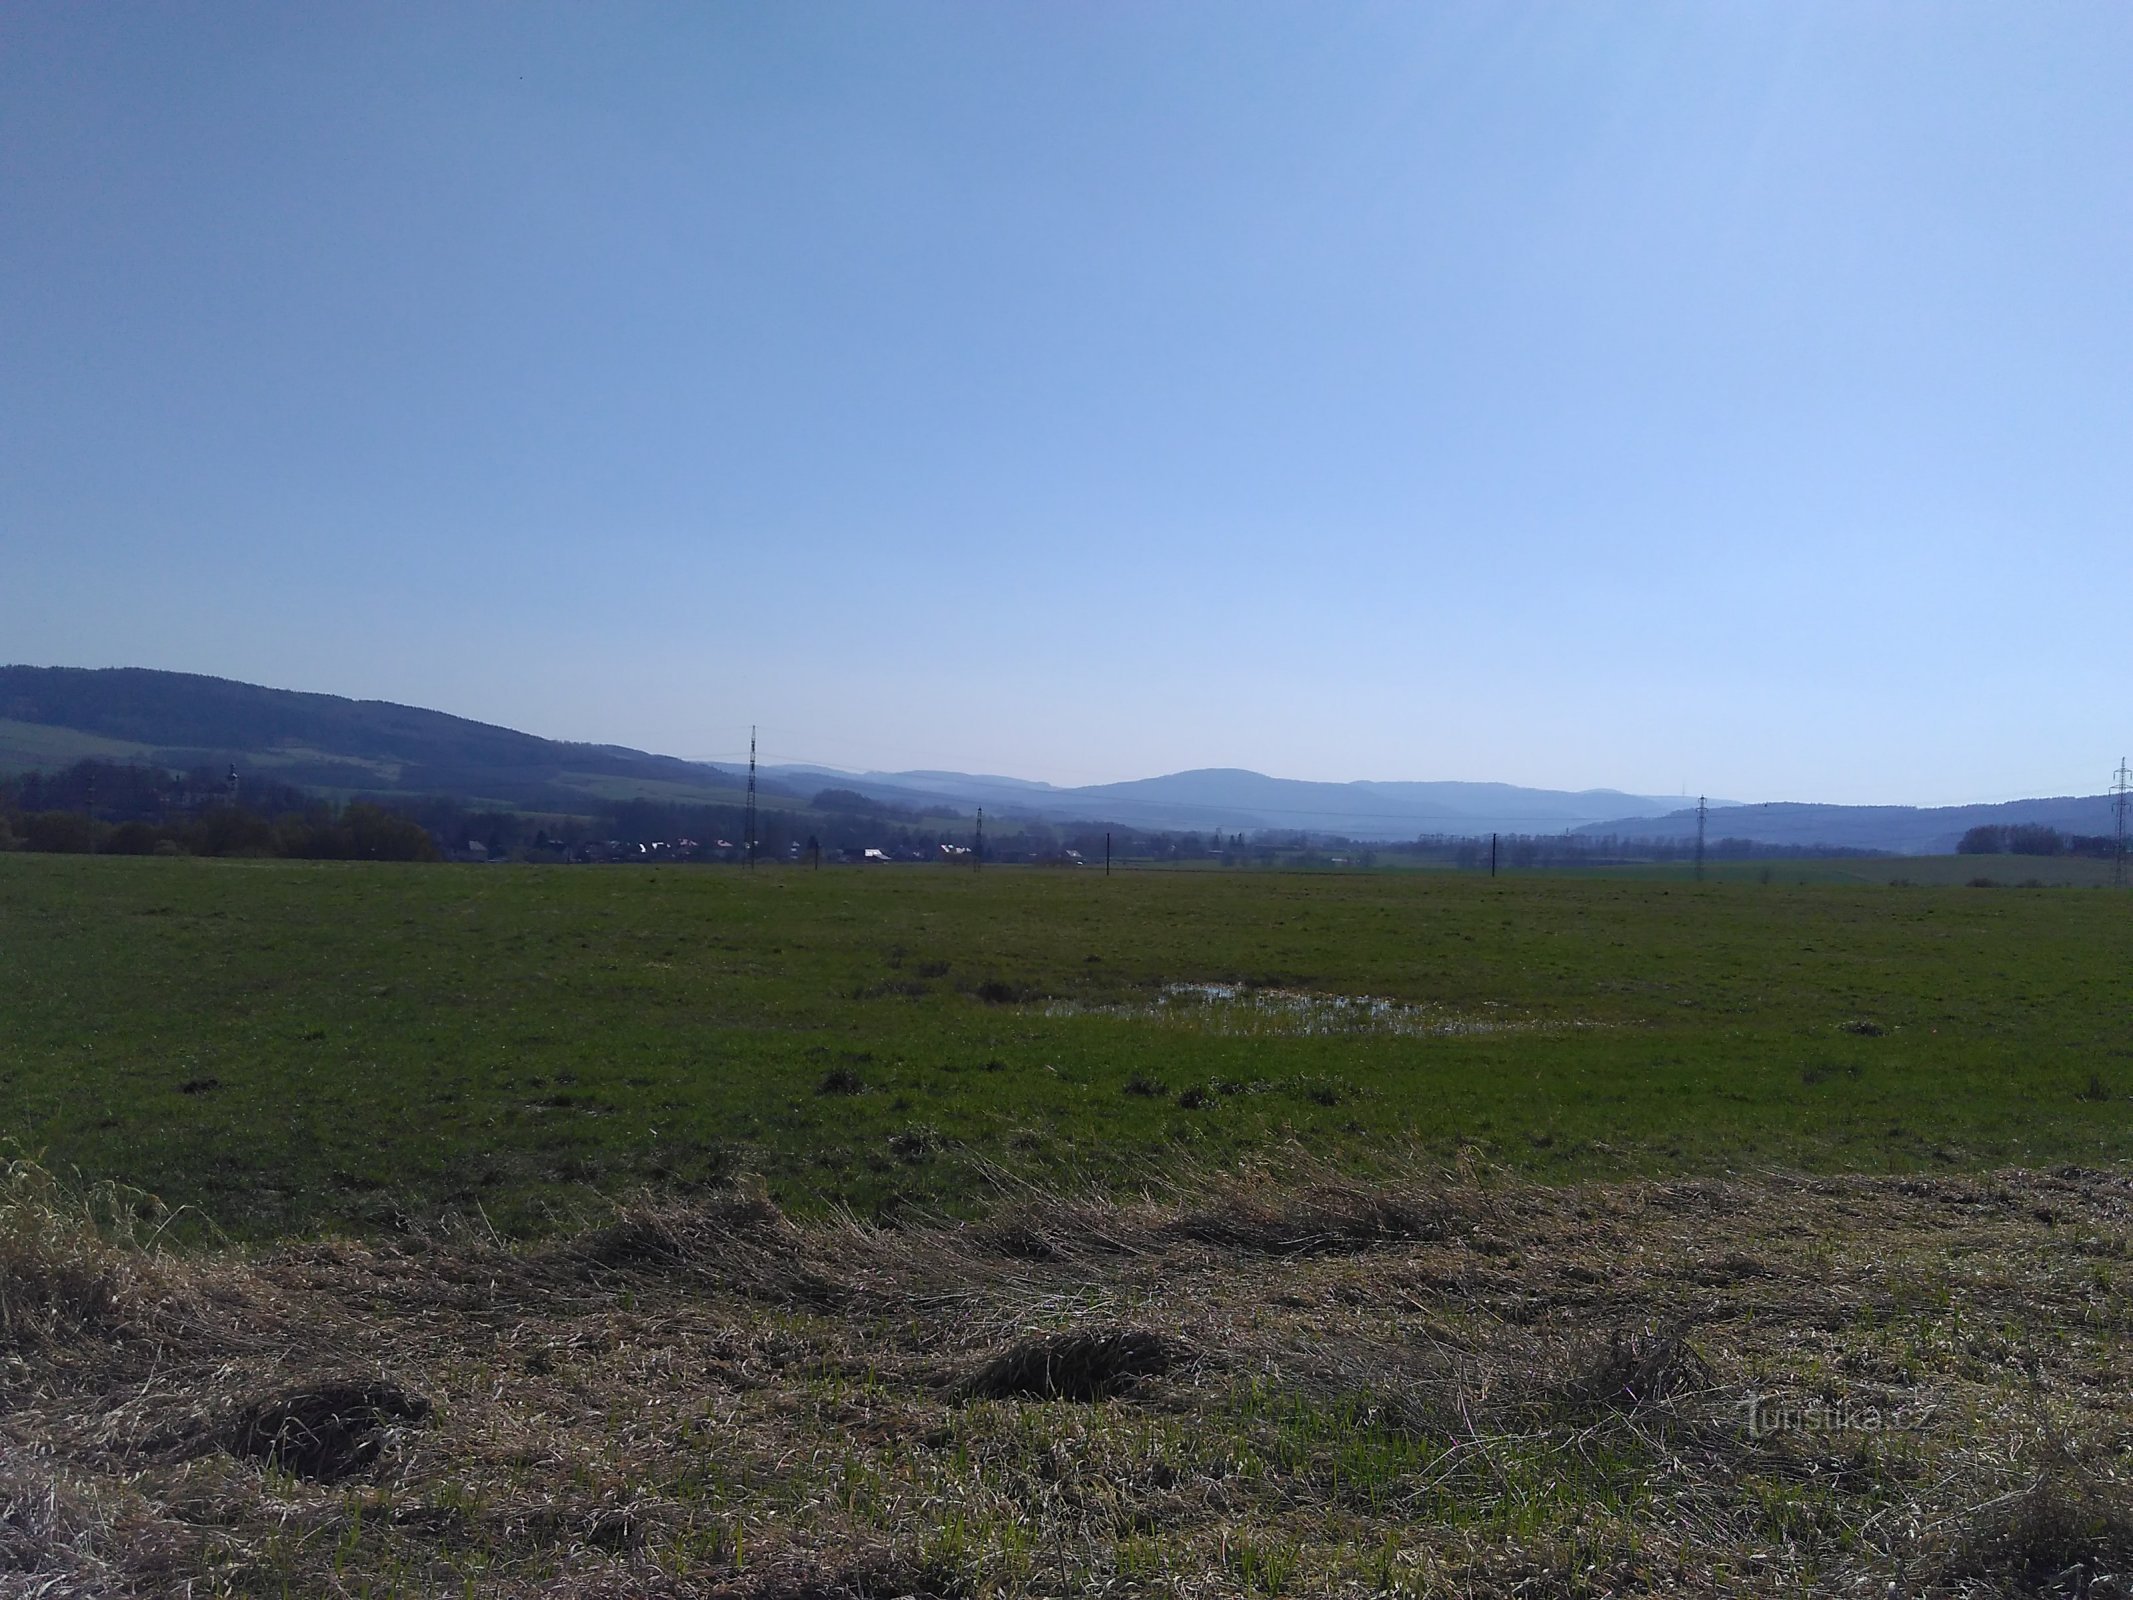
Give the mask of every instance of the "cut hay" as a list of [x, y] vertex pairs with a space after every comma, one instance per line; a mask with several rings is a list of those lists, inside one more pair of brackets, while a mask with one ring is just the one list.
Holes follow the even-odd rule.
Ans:
[[964, 1398], [1034, 1398], [1094, 1402], [1129, 1393], [1146, 1380], [1169, 1372], [1184, 1354], [1176, 1342], [1148, 1329], [1075, 1330], [1023, 1341], [989, 1359], [957, 1387]]
[[374, 1466], [387, 1435], [397, 1428], [426, 1420], [432, 1408], [428, 1400], [388, 1384], [329, 1381], [305, 1386], [248, 1406], [228, 1432], [229, 1451], [314, 1482], [334, 1483]]
[[0, 1205], [8, 1343], [0, 1352], [0, 1597], [335, 1594], [762, 1600], [1114, 1596], [1681, 1594], [2123, 1594], [2133, 1561], [2133, 1182], [2108, 1169], [1898, 1178], [1773, 1176], [1546, 1188], [1493, 1175], [1395, 1172], [1374, 1183], [1299, 1163], [1289, 1172], [1202, 1176], [1129, 1200], [1013, 1189], [980, 1221], [794, 1224], [748, 1184], [700, 1200], [632, 1202], [569, 1238], [523, 1247], [482, 1230], [175, 1255], [97, 1196], [18, 1167]]
[[883, 1554], [837, 1566], [805, 1561], [773, 1561], [766, 1569], [708, 1591], [707, 1600], [965, 1600], [975, 1591], [967, 1577], [945, 1568]]
[[1689, 1343], [1686, 1328], [1679, 1325], [1665, 1328], [1614, 1329], [1590, 1346], [1566, 1385], [1566, 1396], [1574, 1405], [1634, 1413], [1714, 1386], [1714, 1374]]
[[0, 1168], [0, 1358], [83, 1339], [116, 1340], [138, 1334], [184, 1310], [182, 1282], [161, 1272], [161, 1258], [144, 1244], [144, 1223], [160, 1220], [148, 1199], [113, 1184], [70, 1187], [34, 1162], [17, 1159]]

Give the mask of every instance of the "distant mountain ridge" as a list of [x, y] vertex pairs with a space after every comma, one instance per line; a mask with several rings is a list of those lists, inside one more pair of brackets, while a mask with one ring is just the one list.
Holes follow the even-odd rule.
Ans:
[[[639, 797], [684, 804], [733, 804], [742, 786], [732, 770], [621, 746], [558, 741], [418, 707], [263, 687], [199, 675], [134, 668], [90, 668], [0, 666], [0, 771], [63, 766], [85, 757], [185, 768], [230, 763], [327, 795], [448, 795], [473, 803], [566, 813]], [[1637, 796], [1611, 790], [1557, 791], [1495, 783], [1361, 780], [1343, 784], [1278, 778], [1242, 769], [1200, 769], [1110, 784], [1067, 788], [1025, 779], [924, 770], [856, 773], [816, 765], [765, 768], [762, 792], [803, 801], [825, 788], [847, 789], [887, 806], [983, 808], [1005, 817], [1186, 832], [1295, 831], [1379, 841], [1424, 835], [1577, 834], [1679, 840], [1694, 837], [1696, 814], [1676, 797]], [[2108, 795], [1933, 808], [1776, 803], [1712, 808], [1709, 837], [1911, 853], [1948, 853], [1969, 828], [1989, 824], [2038, 824], [2077, 834], [2110, 834], [2113, 823]]]
[[[741, 786], [732, 770], [618, 746], [557, 741], [428, 709], [142, 668], [92, 668], [0, 666], [0, 768], [65, 765], [86, 755], [183, 767], [232, 762], [326, 794], [448, 794], [476, 802], [558, 811], [640, 795], [684, 803], [731, 802]], [[1428, 833], [1557, 832], [1609, 815], [1659, 813], [1677, 802], [1602, 790], [1573, 793], [1490, 783], [1365, 781], [1336, 783], [1276, 778], [1240, 769], [1205, 769], [1072, 789], [1026, 779], [935, 771], [853, 774], [826, 767], [765, 768], [765, 795], [805, 798], [824, 788], [846, 788], [886, 805], [984, 807], [1006, 816], [1177, 831], [1292, 830], [1382, 840]]]
[[[2029, 799], [1951, 807], [1847, 806], [1784, 802], [1734, 808], [1711, 814], [1707, 829], [1709, 839], [1742, 838], [1769, 845], [1866, 849], [1905, 854], [1949, 854], [1969, 829], [1991, 825], [2040, 825], [2073, 835], [2110, 836], [2115, 825], [2110, 795]], [[1692, 807], [1656, 817], [1628, 816], [1580, 827], [1577, 833], [1635, 840], [1690, 840], [1696, 833], [1696, 814]]]
[[1145, 779], [1070, 788], [1010, 779], [938, 772], [849, 772], [811, 765], [770, 769], [788, 782], [801, 779], [848, 788], [884, 803], [984, 805], [1008, 814], [1061, 822], [1104, 822], [1171, 831], [1227, 831], [1294, 830], [1372, 840], [1407, 839], [1423, 834], [1558, 833], [1593, 820], [1632, 811], [1656, 815], [1679, 803], [1673, 798], [1641, 797], [1607, 789], [1576, 792], [1534, 789], [1499, 783], [1359, 780], [1345, 783], [1277, 778], [1244, 769], [1197, 769]]

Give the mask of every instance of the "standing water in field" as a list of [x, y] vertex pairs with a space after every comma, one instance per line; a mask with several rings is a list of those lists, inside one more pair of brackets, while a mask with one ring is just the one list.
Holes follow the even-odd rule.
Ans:
[[1551, 1022], [1513, 1015], [1493, 1002], [1482, 1002], [1483, 1015], [1458, 1014], [1442, 1006], [1363, 995], [1343, 995], [1219, 982], [1169, 984], [1148, 1001], [1096, 1006], [1058, 1000], [1043, 1007], [1047, 1016], [1101, 1015], [1157, 1021], [1200, 1032], [1228, 1035], [1384, 1035], [1418, 1037], [1537, 1032], [1592, 1024]]

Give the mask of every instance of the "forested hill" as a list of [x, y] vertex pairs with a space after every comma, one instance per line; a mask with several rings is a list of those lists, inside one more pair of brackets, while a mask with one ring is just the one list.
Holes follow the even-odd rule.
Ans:
[[[1828, 846], [1912, 854], [1941, 854], [1955, 851], [1966, 833], [1980, 827], [2041, 827], [2080, 837], [2101, 837], [2114, 832], [2112, 801], [2107, 794], [1934, 808], [1896, 806], [1781, 803], [1732, 807], [1708, 814], [1709, 838], [1735, 838], [1788, 847]], [[1697, 817], [1692, 807], [1657, 817], [1627, 817], [1574, 830], [1584, 835], [1610, 835], [1626, 841], [1681, 841], [1695, 838]]]
[[145, 669], [0, 666], [0, 767], [58, 766], [89, 755], [182, 767], [229, 762], [305, 788], [348, 793], [445, 793], [514, 805], [566, 808], [589, 798], [615, 798], [648, 790], [678, 800], [723, 798], [734, 782], [717, 768], [615, 746], [559, 742], [418, 707], [263, 687], [210, 677]]

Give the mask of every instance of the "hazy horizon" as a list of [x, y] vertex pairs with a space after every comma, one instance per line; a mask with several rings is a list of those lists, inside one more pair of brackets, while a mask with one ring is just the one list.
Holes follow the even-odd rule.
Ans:
[[1082, 785], [1213, 766], [1329, 781], [1457, 781], [1759, 800], [1935, 805], [2103, 791], [2133, 732], [2114, 666], [2133, 431], [2133, 102], [2122, 92], [2133, 11], [2107, 4], [1300, 5], [1077, 5], [215, 7], [16, 5], [0, 19], [0, 555], [0, 650], [22, 661], [162, 668], [428, 707], [540, 734], [732, 762], [758, 724], [765, 759], [861, 770], [944, 769]]
[[[1249, 766], [1164, 767], [1078, 783], [1057, 783], [1020, 773], [932, 767], [906, 763], [894, 766], [851, 766], [778, 752], [760, 741], [756, 759], [769, 776], [781, 769], [812, 769], [827, 775], [881, 778], [922, 778], [926, 775], [1044, 786], [1062, 791], [1125, 784], [1204, 771], [1235, 771], [1283, 781], [1353, 785], [1443, 784], [1520, 787], [1565, 794], [1612, 793], [1642, 801], [1679, 803], [1677, 809], [1693, 809], [1699, 800], [1726, 809], [1776, 804], [1823, 805], [1866, 804], [1932, 809], [2036, 799], [2087, 797], [2106, 793], [2109, 786], [2052, 793], [2040, 790], [1946, 802], [1909, 801], [1842, 802], [1805, 794], [1742, 796], [1656, 790], [1627, 790], [1569, 780], [1514, 784], [1499, 778], [1452, 775], [1415, 776], [1368, 773], [1332, 777], [1282, 772]], [[262, 684], [257, 687], [336, 696], [345, 699], [406, 706], [569, 742], [613, 746], [627, 741], [556, 734], [468, 716], [449, 707], [295, 686]], [[747, 747], [726, 756], [650, 746], [631, 746], [649, 754], [726, 768], [746, 767]], [[0, 669], [9, 666], [76, 668], [79, 663], [48, 662], [40, 663], [0, 663]]]

